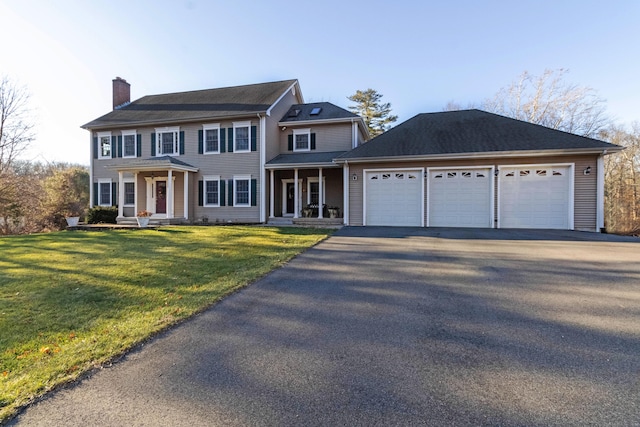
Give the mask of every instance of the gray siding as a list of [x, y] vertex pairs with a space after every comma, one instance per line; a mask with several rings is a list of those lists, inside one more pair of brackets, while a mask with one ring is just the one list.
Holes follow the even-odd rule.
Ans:
[[[350, 225], [359, 226], [363, 225], [363, 169], [401, 168], [456, 167], [481, 166], [493, 166], [497, 168], [502, 165], [539, 164], [566, 163], [574, 163], [574, 229], [581, 230], [596, 231], [597, 166], [597, 155], [583, 155], [581, 156], [564, 156], [488, 159], [474, 159], [466, 160], [398, 162], [361, 164], [355, 163], [349, 163], [350, 175], [355, 173], [358, 177], [357, 181], [349, 180]], [[498, 192], [496, 179], [494, 211], [495, 219], [498, 214], [497, 196]], [[428, 193], [425, 198], [425, 224], [427, 219]], [[592, 166], [590, 175], [584, 175], [583, 171], [587, 166]]]
[[287, 127], [286, 131], [280, 133], [280, 153], [291, 153], [288, 149], [288, 136], [293, 134], [293, 129], [304, 129], [309, 128], [311, 133], [316, 133], [316, 152], [349, 151], [352, 147], [352, 126], [350, 122], [337, 124], [325, 124], [308, 126], [308, 125], [303, 126]]

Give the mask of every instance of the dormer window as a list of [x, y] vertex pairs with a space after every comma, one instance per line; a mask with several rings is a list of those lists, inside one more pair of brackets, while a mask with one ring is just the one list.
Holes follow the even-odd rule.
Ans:
[[310, 151], [311, 147], [310, 140], [311, 140], [310, 135], [310, 129], [302, 129], [298, 130], [293, 130], [293, 137], [294, 141], [293, 146], [294, 151]]

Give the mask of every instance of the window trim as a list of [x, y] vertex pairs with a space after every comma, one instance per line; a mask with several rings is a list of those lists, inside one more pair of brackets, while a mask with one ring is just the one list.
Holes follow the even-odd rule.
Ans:
[[[136, 158], [138, 153], [137, 152], [137, 135], [136, 130], [128, 130], [124, 131], [121, 131], [122, 141], [122, 157], [125, 158]], [[125, 155], [126, 151], [125, 146], [126, 146], [125, 141], [125, 136], [133, 136], [134, 148], [134, 154], [132, 155]]]
[[[310, 128], [306, 128], [308, 129], [294, 129], [293, 132], [293, 151], [296, 152], [307, 152], [311, 151], [311, 132]], [[307, 148], [297, 148], [297, 143], [296, 139], [297, 135], [304, 135], [306, 134], [307, 136]]]
[[[219, 122], [214, 124], [203, 124], [202, 147], [202, 154], [221, 154], [221, 128]], [[217, 130], [218, 136], [218, 151], [207, 151], [207, 142], [206, 135], [207, 137], [207, 132], [212, 130]]]
[[[251, 207], [252, 200], [251, 199], [251, 175], [233, 175], [233, 207]], [[240, 204], [237, 202], [238, 187], [237, 182], [239, 181], [247, 181], [248, 185], [248, 202]]]
[[[113, 195], [111, 194], [112, 192], [112, 180], [110, 179], [98, 179], [98, 206], [109, 207], [114, 206], [112, 205], [112, 201]], [[108, 198], [109, 200], [108, 204], [106, 204], [102, 203], [102, 198], [103, 194], [102, 189], [102, 184], [108, 184], [109, 194], [108, 192], [109, 196]]]
[[[109, 130], [109, 132], [98, 132], [97, 136], [98, 140], [97, 151], [98, 149], [98, 153], [97, 159], [111, 159], [112, 157], [113, 149], [114, 149], [112, 141], [112, 134]], [[109, 154], [105, 156], [104, 154], [103, 156], [102, 143], [102, 138], [108, 138], [109, 142]]]
[[[155, 128], [156, 138], [156, 157], [169, 156], [180, 156], [180, 127], [165, 127], [163, 128]], [[166, 133], [173, 133], [174, 137], [173, 144], [173, 149], [174, 149], [172, 153], [162, 153], [162, 140], [161, 135]]]
[[[233, 152], [242, 153], [247, 153], [251, 152], [251, 121], [244, 121], [242, 122], [233, 122]], [[237, 137], [237, 128], [243, 128], [247, 127], [247, 149], [243, 149], [239, 150], [236, 145]]]
[[[123, 200], [123, 207], [133, 207], [135, 206], [136, 194], [136, 189], [135, 182], [134, 178], [124, 178], [123, 181], [123, 187], [122, 189], [124, 197]], [[133, 196], [134, 198], [133, 203], [127, 203], [126, 200], [126, 184], [132, 184], [134, 185]]]
[[[311, 184], [314, 183], [318, 183], [319, 185], [319, 178], [317, 177], [308, 177], [307, 180], [307, 204], [311, 204]], [[327, 177], [323, 176], [323, 196], [322, 205], [326, 205], [326, 178]]]
[[[224, 196], [221, 192], [221, 187], [220, 182], [221, 180], [219, 175], [207, 175], [203, 176], [202, 199], [202, 203], [203, 207], [220, 207], [220, 199]], [[207, 195], [206, 186], [209, 181], [218, 181], [218, 199], [217, 203], [207, 203]]]

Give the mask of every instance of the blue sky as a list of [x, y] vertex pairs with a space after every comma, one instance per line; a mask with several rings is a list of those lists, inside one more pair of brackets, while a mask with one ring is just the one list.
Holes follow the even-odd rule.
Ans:
[[89, 164], [89, 133], [78, 127], [111, 110], [111, 80], [118, 75], [131, 83], [132, 100], [146, 95], [298, 78], [306, 101], [328, 101], [347, 108], [350, 103], [346, 98], [358, 89], [372, 88], [384, 95], [383, 101], [390, 102], [399, 123], [421, 112], [440, 111], [451, 100], [464, 106], [482, 101], [526, 71], [539, 75], [546, 69], [569, 68], [566, 81], [594, 88], [607, 102], [608, 113], [623, 125], [640, 119], [638, 104], [640, 97], [640, 1], [479, 1], [325, 1], [81, 0], [0, 0], [0, 38], [3, 42], [0, 72], [28, 87], [38, 127], [37, 139], [25, 157], [33, 160], [62, 161]]

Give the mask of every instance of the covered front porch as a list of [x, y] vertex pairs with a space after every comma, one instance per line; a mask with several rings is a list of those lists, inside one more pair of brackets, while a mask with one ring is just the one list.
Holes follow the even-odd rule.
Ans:
[[190, 220], [190, 198], [193, 175], [198, 169], [181, 161], [169, 156], [164, 157], [155, 158], [108, 166], [109, 169], [116, 170], [118, 174], [117, 188], [118, 200], [118, 212], [117, 221], [119, 225], [134, 222], [137, 215], [145, 210], [150, 216], [151, 222], [157, 224], [178, 224]]
[[285, 154], [278, 156], [266, 164], [266, 168], [269, 174], [268, 207], [268, 213], [269, 223], [286, 223], [317, 225], [342, 224], [344, 200], [343, 183], [344, 179], [342, 166], [337, 165], [331, 160], [341, 153], [305, 153], [303, 154]]

